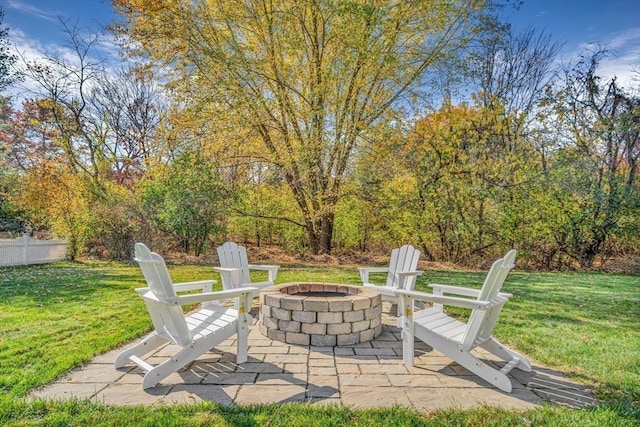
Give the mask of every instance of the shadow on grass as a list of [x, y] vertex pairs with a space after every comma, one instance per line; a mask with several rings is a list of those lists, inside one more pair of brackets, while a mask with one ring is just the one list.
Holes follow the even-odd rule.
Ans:
[[511, 371], [511, 375], [544, 400], [548, 402], [565, 406], [572, 408], [582, 408], [591, 406], [598, 403], [593, 394], [593, 390], [589, 387], [570, 381], [561, 373], [555, 370], [537, 365], [532, 367], [532, 372], [525, 372], [518, 370]]

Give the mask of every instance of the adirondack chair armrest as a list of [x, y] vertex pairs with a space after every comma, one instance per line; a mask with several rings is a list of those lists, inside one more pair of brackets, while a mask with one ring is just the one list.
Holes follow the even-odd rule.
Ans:
[[447, 285], [434, 283], [427, 285], [435, 290], [433, 291], [439, 290], [445, 293], [464, 296], [473, 297], [477, 298], [480, 294], [480, 289], [469, 288], [457, 286]]
[[214, 271], [216, 271], [220, 273], [229, 273], [238, 272], [241, 270], [238, 268], [233, 268], [217, 267], [213, 267]]
[[372, 273], [388, 273], [389, 269], [388, 267], [358, 267], [362, 283], [369, 283], [369, 274]]
[[415, 277], [423, 275], [424, 271], [418, 270], [414, 271], [405, 271], [399, 272], [397, 273], [401, 280], [402, 281], [403, 281], [408, 277], [415, 276]]
[[239, 297], [258, 291], [258, 287], [243, 287], [234, 289], [196, 294], [182, 295], [164, 299], [165, 302], [175, 305], [186, 305], [215, 300], [228, 299]]
[[398, 274], [400, 277], [419, 276], [423, 275], [424, 271], [418, 270], [414, 271], [408, 271], [398, 272]]
[[[218, 283], [214, 280], [203, 280], [205, 281], [186, 282], [175, 284], [173, 284], [174, 290], [177, 292], [181, 292], [195, 290], [202, 290], [202, 292], [211, 292], [212, 286], [213, 284]], [[150, 287], [145, 287], [141, 288], [135, 288], [135, 291], [141, 296], [150, 291]]]
[[204, 292], [211, 292], [213, 284], [218, 282], [215, 280], [205, 280], [201, 281], [185, 282], [174, 284], [173, 286], [176, 292], [180, 292], [200, 289]]
[[498, 304], [499, 303], [503, 303], [507, 300], [501, 301], [495, 299], [491, 301], [481, 301], [455, 297], [443, 296], [414, 291], [410, 291], [402, 289], [394, 289], [394, 293], [407, 296], [412, 299], [429, 302], [436, 304], [440, 304], [454, 306], [464, 308], [485, 310]]
[[267, 271], [268, 273], [268, 279], [270, 282], [274, 282], [276, 278], [278, 271], [280, 267], [279, 265], [263, 265], [249, 264], [248, 267], [251, 270]]
[[[438, 284], [429, 284], [428, 286], [436, 290], [440, 290], [444, 293], [466, 296], [477, 298], [480, 294], [480, 289], [468, 288], [448, 285]], [[514, 295], [507, 293], [501, 292], [497, 295], [508, 299]]]

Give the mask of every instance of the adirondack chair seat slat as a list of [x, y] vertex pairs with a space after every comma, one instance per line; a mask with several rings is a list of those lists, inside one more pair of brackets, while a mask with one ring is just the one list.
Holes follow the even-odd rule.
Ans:
[[413, 321], [439, 334], [449, 337], [454, 337], [458, 335], [460, 331], [464, 332], [465, 325], [461, 322], [446, 315], [447, 314], [434, 312], [432, 315], [427, 318], [421, 318]]
[[464, 336], [464, 333], [466, 328], [464, 324], [455, 322], [440, 327], [433, 330], [433, 332], [437, 333], [447, 338], [452, 341], [456, 342], [461, 343]]
[[234, 323], [238, 317], [236, 310], [230, 309], [226, 309], [223, 311], [215, 311], [210, 309], [208, 310], [202, 310], [184, 318], [193, 339], [194, 340], [205, 338], [207, 335], [219, 333], [225, 333], [225, 330], [235, 328]]
[[426, 322], [428, 323], [420, 323], [420, 325], [433, 331], [434, 332], [450, 338], [457, 336], [460, 332], [464, 333], [466, 325], [454, 319], [448, 318], [443, 318], [434, 323]]
[[[403, 346], [403, 362], [408, 365], [413, 365], [414, 353], [414, 338], [418, 339], [444, 354], [491, 384], [506, 392], [511, 392], [513, 386], [506, 374], [515, 368], [528, 372], [532, 370], [529, 361], [523, 356], [503, 345], [492, 334], [502, 308], [512, 295], [500, 292], [502, 286], [509, 272], [514, 266], [516, 251], [512, 250], [493, 264], [486, 277], [482, 289], [478, 290], [437, 284], [430, 285], [433, 289], [433, 294], [401, 289], [395, 291], [399, 299], [400, 311], [405, 314], [398, 321], [402, 328]], [[501, 369], [497, 369], [491, 364], [486, 363], [471, 353], [475, 348], [482, 348], [503, 360], [505, 364]], [[448, 316], [443, 309], [445, 305], [449, 305], [471, 309], [471, 313], [466, 323]], [[414, 311], [416, 301], [432, 302], [433, 306], [429, 309]], [[455, 298], [444, 294], [455, 294]]]
[[438, 326], [438, 321], [441, 324], [452, 322], [456, 320], [444, 314], [441, 310], [433, 309], [425, 309], [414, 312], [414, 321], [418, 321], [422, 324], [431, 323], [435, 326]]
[[[438, 331], [432, 331], [439, 334], [453, 342], [460, 344], [464, 335], [465, 328], [465, 324], [458, 324], [452, 323], [447, 325], [448, 329], [442, 332]], [[428, 336], [426, 335], [422, 335], [421, 332], [422, 329], [417, 329], [415, 333], [416, 337], [421, 340], [426, 340]]]

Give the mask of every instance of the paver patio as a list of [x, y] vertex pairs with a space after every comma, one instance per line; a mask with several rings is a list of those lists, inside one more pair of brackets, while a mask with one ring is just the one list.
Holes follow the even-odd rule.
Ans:
[[[120, 349], [103, 354], [81, 368], [72, 371], [58, 381], [34, 392], [30, 396], [52, 399], [86, 398], [112, 405], [158, 405], [205, 401], [212, 401], [223, 405], [267, 403], [308, 402], [320, 404], [341, 404], [360, 408], [399, 405], [426, 411], [451, 407], [468, 408], [484, 404], [516, 409], [532, 408], [548, 402], [577, 407], [595, 403], [592, 393], [587, 387], [572, 382], [561, 373], [534, 363], [530, 374], [514, 369], [510, 375], [514, 387], [512, 393], [503, 393], [421, 342], [416, 341], [415, 367], [405, 366], [402, 362], [401, 330], [396, 327], [395, 309], [385, 302], [382, 334], [370, 342], [341, 347], [323, 347], [292, 345], [269, 339], [260, 334], [255, 323], [249, 335], [249, 361], [240, 365], [235, 364], [235, 342], [232, 338], [212, 351], [205, 354], [184, 369], [162, 381], [158, 386], [145, 390], [141, 387], [143, 372], [134, 366], [118, 370], [114, 369], [114, 360]], [[175, 354], [166, 346], [147, 356], [149, 362]]]

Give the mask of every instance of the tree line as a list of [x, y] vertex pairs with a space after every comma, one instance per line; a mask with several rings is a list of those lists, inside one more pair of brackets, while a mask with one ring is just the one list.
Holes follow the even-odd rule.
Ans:
[[86, 37], [78, 27], [64, 26], [75, 57], [47, 57], [33, 63], [9, 53], [7, 30], [0, 33], [1, 90], [21, 77], [39, 87], [17, 107], [2, 96], [0, 139], [2, 158], [0, 214], [68, 237], [72, 257], [88, 254], [115, 259], [130, 259], [134, 241], [144, 240], [166, 248], [200, 255], [226, 239], [280, 247], [292, 254], [343, 254], [384, 250], [408, 242], [420, 247], [428, 260], [472, 264], [517, 247], [523, 261], [539, 269], [598, 266], [611, 257], [638, 255], [640, 203], [636, 174], [640, 152], [640, 87], [622, 87], [617, 80], [600, 77], [599, 66], [609, 52], [598, 47], [564, 68], [554, 64], [560, 47], [548, 34], [531, 29], [516, 35], [500, 18], [498, 5], [488, 1], [343, 2], [339, 1], [182, 1], [153, 4], [139, 0], [113, 0], [122, 19], [111, 27], [131, 65], [115, 72], [96, 53], [101, 34]]

